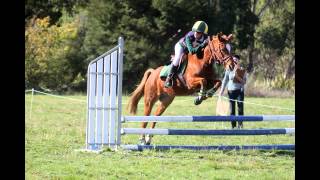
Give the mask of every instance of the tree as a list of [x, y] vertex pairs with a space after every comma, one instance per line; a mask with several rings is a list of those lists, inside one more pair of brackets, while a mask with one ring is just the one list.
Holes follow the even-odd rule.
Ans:
[[77, 10], [76, 6], [85, 7], [88, 2], [88, 0], [67, 0], [69, 1], [63, 0], [44, 0], [40, 1], [36, 0], [25, 0], [25, 23], [27, 24], [28, 21], [33, 18], [41, 18], [41, 19], [49, 16], [50, 18], [50, 24], [55, 24], [63, 14], [64, 9], [69, 15], [74, 14]]
[[[295, 55], [294, 51], [295, 45], [295, 15], [294, 0], [279, 0], [271, 3], [269, 8], [266, 12], [266, 16], [262, 17], [259, 27], [257, 27], [256, 36], [257, 42], [256, 44], [257, 50], [255, 50], [261, 54], [269, 55], [273, 55], [271, 57], [265, 56], [261, 58], [257, 58], [259, 63], [257, 67], [258, 67], [260, 71], [264, 73], [267, 78], [272, 79], [279, 75], [284, 76], [284, 79], [292, 78], [294, 75], [294, 67]], [[273, 65], [270, 65], [273, 67], [265, 68], [266, 62]]]
[[72, 82], [73, 79], [69, 62], [66, 58], [66, 55], [72, 47], [71, 41], [75, 39], [77, 34], [77, 29], [76, 22], [65, 23], [59, 27], [55, 25], [49, 26], [50, 19], [51, 18], [47, 17], [42, 19], [32, 19], [27, 26], [25, 36], [26, 57], [25, 62], [25, 76], [27, 87], [37, 87], [57, 89], [63, 89], [68, 83]]

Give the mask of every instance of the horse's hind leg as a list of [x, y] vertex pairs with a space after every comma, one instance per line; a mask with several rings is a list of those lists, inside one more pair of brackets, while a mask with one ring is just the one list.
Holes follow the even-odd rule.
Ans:
[[[149, 116], [151, 113], [153, 105], [154, 105], [158, 98], [157, 96], [150, 96], [146, 97], [145, 95], [144, 104], [144, 116]], [[141, 136], [139, 140], [142, 145], [146, 144], [145, 134], [141, 134]], [[148, 124], [148, 122], [142, 122], [141, 124], [141, 128], [146, 128]]]
[[[159, 99], [159, 103], [156, 110], [154, 115], [156, 116], [160, 116], [172, 102], [175, 96], [171, 96], [167, 94], [162, 94]], [[146, 144], [149, 145], [151, 144], [151, 141], [153, 136], [151, 135], [147, 135], [146, 140]], [[154, 127], [155, 129], [156, 122], [152, 122], [151, 125], [152, 130]]]

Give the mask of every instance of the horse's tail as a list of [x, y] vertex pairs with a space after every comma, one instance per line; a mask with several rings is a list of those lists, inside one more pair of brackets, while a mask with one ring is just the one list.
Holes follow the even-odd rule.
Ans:
[[143, 95], [144, 91], [145, 84], [149, 76], [149, 75], [155, 70], [151, 68], [146, 71], [145, 72], [143, 77], [139, 85], [138, 86], [130, 96], [131, 96], [128, 103], [127, 108], [129, 110], [130, 114], [136, 114], [137, 110], [137, 106], [139, 101]]

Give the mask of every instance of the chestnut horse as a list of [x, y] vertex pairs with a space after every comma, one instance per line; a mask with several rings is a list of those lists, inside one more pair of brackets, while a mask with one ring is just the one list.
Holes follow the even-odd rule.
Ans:
[[[172, 88], [164, 88], [164, 82], [160, 77], [160, 71], [162, 70], [163, 66], [153, 69], [151, 68], [145, 71], [143, 78], [138, 86], [131, 95], [128, 104], [129, 113], [135, 115], [137, 111], [137, 105], [142, 96], [144, 95], [144, 115], [149, 116], [152, 110], [153, 105], [159, 100], [160, 102], [155, 113], [155, 116], [160, 116], [172, 102], [176, 95], [190, 95], [200, 90], [199, 96], [195, 100], [196, 105], [201, 103], [201, 101], [207, 98], [206, 89], [213, 87], [213, 93], [221, 86], [221, 81], [215, 79], [216, 77], [213, 66], [214, 61], [224, 65], [224, 68], [233, 68], [235, 64], [231, 56], [226, 48], [226, 43], [232, 39], [232, 33], [228, 36], [218, 33], [216, 36], [208, 37], [208, 45], [204, 48], [202, 59], [198, 58], [196, 54], [188, 54], [187, 57], [188, 63], [185, 72], [183, 76], [186, 83], [186, 86], [177, 79], [174, 82]], [[140, 139], [140, 143], [150, 145], [152, 136], [147, 135], [147, 139], [143, 133]], [[141, 127], [146, 128], [148, 123], [149, 122], [142, 122]], [[156, 123], [152, 121], [151, 128], [155, 127]]]

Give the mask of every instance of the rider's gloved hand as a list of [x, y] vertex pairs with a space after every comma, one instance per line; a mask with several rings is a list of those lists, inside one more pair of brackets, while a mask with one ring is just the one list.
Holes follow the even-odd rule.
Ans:
[[200, 45], [202, 48], [206, 46], [208, 43], [208, 39], [206, 39], [206, 41], [205, 39], [201, 45]]

